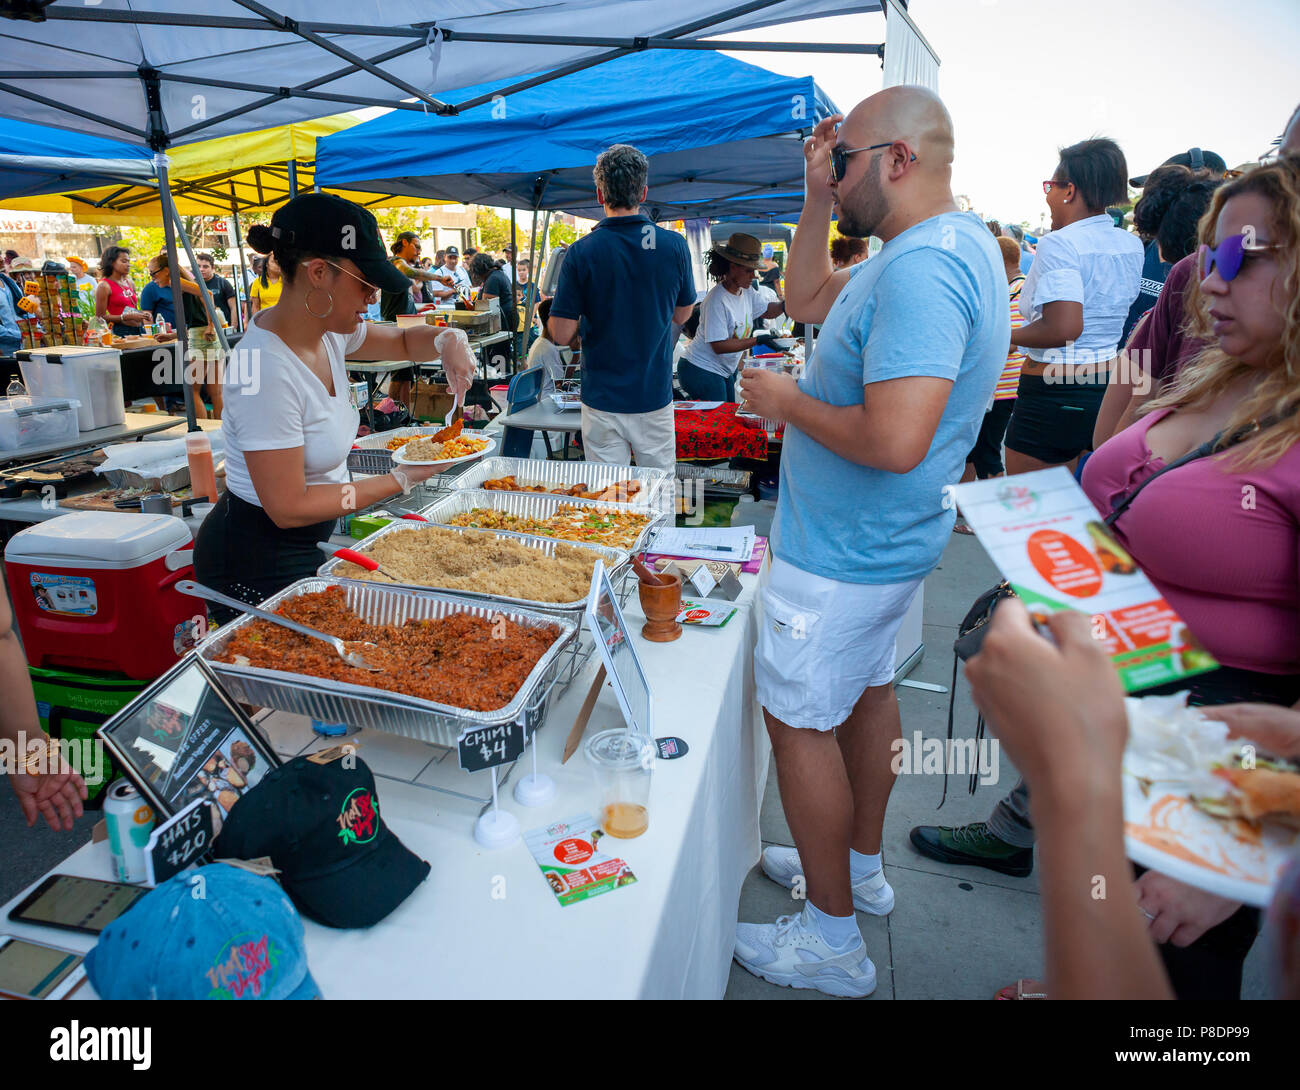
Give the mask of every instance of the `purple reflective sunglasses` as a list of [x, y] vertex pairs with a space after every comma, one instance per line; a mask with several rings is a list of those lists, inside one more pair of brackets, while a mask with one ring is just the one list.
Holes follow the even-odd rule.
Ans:
[[1202, 280], [1207, 279], [1212, 271], [1217, 267], [1221, 279], [1226, 282], [1231, 282], [1239, 273], [1247, 256], [1281, 249], [1277, 244], [1246, 246], [1246, 232], [1225, 238], [1216, 248], [1203, 244], [1198, 249], [1198, 264]]

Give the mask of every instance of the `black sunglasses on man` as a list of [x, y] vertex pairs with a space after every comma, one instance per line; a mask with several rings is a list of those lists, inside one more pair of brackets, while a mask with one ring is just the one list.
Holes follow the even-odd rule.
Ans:
[[[860, 152], [875, 150], [889, 146], [897, 141], [892, 140], [865, 147], [857, 148], [847, 148], [840, 145], [833, 145], [829, 150], [831, 176], [834, 182], [838, 183], [842, 180], [847, 170], [849, 156]], [[911, 161], [916, 161], [916, 155], [909, 152]]]

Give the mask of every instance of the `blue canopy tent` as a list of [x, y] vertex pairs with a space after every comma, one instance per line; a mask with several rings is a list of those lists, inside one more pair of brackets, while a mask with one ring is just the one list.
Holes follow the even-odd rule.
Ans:
[[789, 78], [714, 52], [636, 53], [494, 100], [494, 83], [465, 89], [456, 96], [483, 103], [453, 118], [397, 111], [321, 140], [317, 146], [317, 184], [523, 209], [534, 213], [532, 251], [536, 250], [536, 214], [556, 210], [595, 219], [604, 214], [596, 202], [591, 170], [599, 153], [614, 143], [633, 143], [650, 158], [646, 212], [654, 219], [700, 219], [740, 209], [751, 215], [778, 214], [802, 205], [803, 141], [818, 121], [838, 111], [811, 77]]
[[318, 184], [524, 209], [557, 210], [599, 219], [591, 173], [596, 156], [613, 143], [632, 143], [650, 158], [648, 211], [656, 220], [710, 216], [718, 204], [770, 193], [802, 192], [802, 141], [815, 124], [837, 110], [810, 77], [791, 78], [716, 53], [685, 51], [665, 54], [635, 53], [493, 101], [494, 83], [463, 90], [456, 97], [488, 100], [455, 117], [396, 112], [320, 140], [317, 149]]
[[21, 121], [0, 119], [0, 199], [61, 193], [122, 183], [133, 185], [147, 184], [155, 180], [153, 156], [149, 149], [96, 136], [75, 133]]

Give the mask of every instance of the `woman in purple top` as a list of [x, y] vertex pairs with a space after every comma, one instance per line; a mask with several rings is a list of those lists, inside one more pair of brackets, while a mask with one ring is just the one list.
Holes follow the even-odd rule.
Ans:
[[[1258, 431], [1227, 451], [1187, 462], [1151, 481], [1112, 524], [1112, 531], [1221, 667], [1145, 695], [1189, 688], [1194, 705], [1225, 705], [1244, 701], [1280, 705], [1300, 703], [1300, 362], [1300, 156], [1255, 169], [1218, 190], [1202, 226], [1202, 242], [1187, 303], [1192, 334], [1207, 343], [1165, 392], [1144, 406], [1139, 421], [1098, 448], [1083, 470], [1083, 487], [1100, 512], [1107, 514], [1156, 473], [1213, 438], [1258, 425]], [[1258, 931], [1259, 911], [1200, 891], [1154, 872], [1144, 872], [1137, 881], [1139, 904], [1178, 998], [1236, 998], [1240, 993], [1242, 965]], [[960, 827], [919, 827], [911, 842], [933, 858], [1000, 869], [1032, 866], [1033, 827], [1023, 783], [997, 805], [988, 821]]]
[[[1203, 226], [1203, 242], [1189, 302], [1193, 332], [1209, 342], [1207, 349], [1185, 366], [1172, 387], [1145, 407], [1141, 421], [1101, 446], [1085, 468], [1082, 484], [1102, 512], [1156, 472], [1213, 437], [1256, 426], [1259, 431], [1228, 451], [1192, 461], [1154, 480], [1111, 527], [1191, 630], [1223, 666], [1217, 673], [1226, 684], [1205, 703], [1250, 699], [1289, 705], [1300, 699], [1300, 389], [1300, 159], [1292, 158], [1250, 172], [1218, 191]], [[1152, 917], [1150, 929], [1156, 941], [1178, 947], [1214, 947], [1214, 931], [1232, 931], [1215, 953], [1245, 957], [1254, 928], [1243, 926], [1256, 912], [1149, 872], [1138, 881], [1140, 907]], [[1175, 991], [1186, 994], [1170, 964]]]

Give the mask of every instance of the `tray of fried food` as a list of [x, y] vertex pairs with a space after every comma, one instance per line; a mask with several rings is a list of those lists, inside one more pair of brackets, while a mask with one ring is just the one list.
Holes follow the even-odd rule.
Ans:
[[454, 490], [476, 489], [505, 492], [547, 494], [611, 503], [654, 506], [662, 490], [674, 488], [673, 474], [665, 470], [625, 465], [575, 461], [510, 458], [498, 456], [484, 458], [461, 474], [450, 486]]
[[663, 512], [647, 505], [614, 504], [559, 495], [465, 489], [452, 492], [423, 510], [421, 514], [431, 522], [452, 526], [462, 526], [600, 545], [632, 552], [641, 550], [652, 531], [667, 517]]

